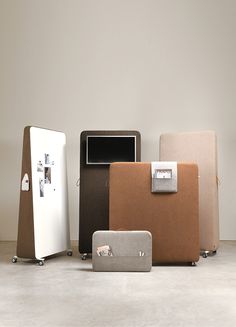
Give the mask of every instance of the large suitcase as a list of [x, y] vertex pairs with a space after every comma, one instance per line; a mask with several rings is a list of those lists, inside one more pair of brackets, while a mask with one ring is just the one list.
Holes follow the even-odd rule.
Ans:
[[196, 162], [198, 165], [200, 178], [199, 181], [199, 207], [200, 241], [200, 247], [204, 256], [207, 256], [207, 252], [215, 253], [219, 245], [219, 220], [218, 197], [217, 159], [216, 135], [214, 131], [202, 131], [200, 132], [188, 132], [184, 133], [162, 134], [160, 137], [160, 160], [171, 160], [189, 162], [187, 161]]
[[151, 270], [152, 264], [152, 236], [150, 232], [146, 231], [98, 231], [93, 234], [92, 262], [94, 271], [132, 271], [147, 272]]
[[12, 261], [16, 262], [18, 258], [37, 259], [40, 265], [44, 265], [44, 258], [51, 255], [68, 250], [68, 255], [72, 254], [70, 247], [69, 219], [68, 210], [67, 187], [66, 152], [66, 137], [64, 133], [46, 129], [30, 126], [26, 126], [24, 130], [22, 159], [20, 201], [18, 226], [17, 249], [17, 256], [13, 257]]
[[[85, 259], [88, 253], [92, 253], [92, 236], [95, 231], [100, 230], [109, 230], [109, 193], [108, 189], [109, 185], [109, 163], [99, 162], [89, 162], [89, 153], [91, 156], [92, 149], [96, 151], [100, 161], [105, 161], [103, 160], [109, 153], [116, 157], [114, 161], [124, 161], [124, 156], [127, 155], [127, 151], [134, 151], [135, 156], [132, 161], [141, 161], [141, 134], [137, 131], [100, 131], [94, 130], [92, 131], [82, 131], [80, 138], [80, 190], [79, 213], [79, 251], [82, 255], [82, 259]], [[93, 148], [89, 148], [88, 140], [94, 137], [101, 139], [107, 139], [112, 138], [117, 141], [112, 149], [109, 149], [105, 146], [104, 148], [99, 144]], [[120, 143], [118, 142], [124, 138], [134, 138], [134, 146], [130, 149], [126, 144]]]
[[199, 232], [198, 209], [198, 169], [196, 164], [177, 164], [177, 192], [173, 193], [152, 193], [151, 163], [114, 163], [110, 166], [109, 217], [110, 229], [115, 230], [121, 229], [128, 230], [147, 230], [152, 233], [153, 245], [152, 250], [154, 263], [172, 263], [197, 262], [199, 259]]

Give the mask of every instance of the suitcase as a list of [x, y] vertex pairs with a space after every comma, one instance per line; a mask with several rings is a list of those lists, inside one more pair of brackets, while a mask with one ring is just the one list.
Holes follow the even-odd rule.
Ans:
[[160, 137], [160, 161], [172, 160], [188, 162], [188, 161], [195, 162], [198, 164], [200, 178], [199, 181], [199, 206], [200, 250], [205, 258], [209, 252], [212, 253], [216, 252], [219, 245], [219, 219], [218, 196], [217, 162], [217, 154], [216, 135], [214, 131], [202, 131], [200, 132], [193, 132], [169, 134], [162, 134]]
[[152, 250], [154, 263], [193, 263], [199, 261], [199, 232], [198, 209], [198, 169], [196, 164], [177, 164], [177, 192], [173, 193], [152, 193], [151, 163], [113, 163], [110, 167], [110, 188], [109, 217], [110, 229], [115, 230], [121, 229], [130, 230], [147, 230], [151, 232], [153, 241]]
[[[137, 131], [125, 131], [127, 130], [119, 131], [98, 131], [94, 130], [92, 131], [82, 131], [80, 138], [80, 169], [79, 220], [79, 240], [78, 247], [82, 259], [86, 259], [88, 253], [92, 253], [92, 236], [95, 231], [100, 230], [108, 230], [109, 228], [109, 164], [87, 164], [88, 148], [88, 137], [99, 137], [103, 136], [116, 138], [128, 136], [129, 137], [135, 137], [135, 145], [136, 161], [141, 161], [141, 134]], [[115, 161], [121, 161], [118, 156]], [[104, 156], [107, 153], [103, 153]]]
[[46, 129], [30, 126], [26, 126], [24, 130], [22, 159], [20, 201], [18, 225], [17, 248], [17, 255], [12, 258], [13, 263], [17, 262], [17, 258], [36, 259], [40, 265], [44, 265], [44, 258], [51, 255], [65, 251], [68, 255], [72, 255], [70, 248], [69, 217], [68, 213], [67, 184], [66, 156], [65, 152], [66, 144], [66, 137], [64, 133]]
[[146, 231], [97, 231], [93, 234], [92, 245], [92, 262], [94, 271], [119, 271], [148, 272], [151, 270], [152, 264], [152, 236], [150, 232]]

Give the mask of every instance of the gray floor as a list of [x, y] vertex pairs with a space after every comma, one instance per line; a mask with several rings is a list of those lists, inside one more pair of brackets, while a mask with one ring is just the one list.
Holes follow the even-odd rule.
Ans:
[[46, 261], [44, 266], [40, 267], [31, 262], [18, 262], [14, 264], [10, 262], [10, 258], [15, 254], [15, 242], [0, 242], [0, 327], [12, 326], [16, 327], [57, 326], [103, 327], [166, 326], [236, 327], [236, 241], [234, 242], [221, 242], [220, 248], [217, 255], [206, 259], [200, 259], [197, 267], [177, 266], [159, 266], [153, 267], [151, 273], [96, 273], [91, 270], [91, 260], [81, 261], [75, 247], [73, 257], [57, 256]]

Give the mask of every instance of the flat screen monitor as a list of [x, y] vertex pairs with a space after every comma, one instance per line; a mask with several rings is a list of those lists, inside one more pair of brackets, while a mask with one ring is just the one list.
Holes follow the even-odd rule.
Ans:
[[109, 164], [113, 162], [136, 162], [136, 136], [128, 136], [124, 135], [120, 136], [108, 135], [93, 135], [87, 136], [86, 153], [86, 164]]

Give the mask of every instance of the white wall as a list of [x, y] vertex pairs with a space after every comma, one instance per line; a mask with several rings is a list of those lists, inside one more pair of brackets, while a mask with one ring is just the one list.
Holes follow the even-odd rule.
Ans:
[[85, 1], [73, 0], [0, 0], [0, 138], [1, 162], [0, 171], [1, 185], [0, 208], [0, 240], [16, 240], [23, 129], [27, 124], [64, 131], [67, 135], [71, 238], [78, 239], [78, 189], [75, 184], [79, 174], [79, 135], [82, 130], [91, 129], [138, 129], [142, 135], [142, 160], [147, 161], [158, 159], [158, 139], [162, 132], [186, 131], [208, 129], [216, 130], [219, 141], [219, 173], [221, 181], [220, 194], [220, 219], [221, 239], [236, 239], [236, 104], [236, 1], [232, 0], [142, 0], [89, 0]]

